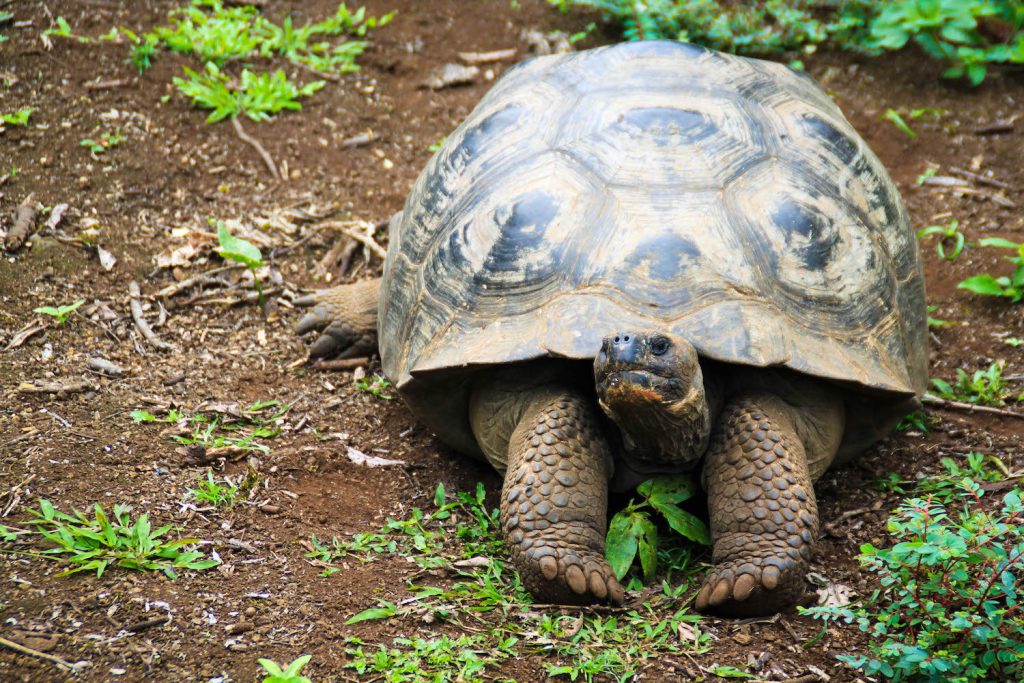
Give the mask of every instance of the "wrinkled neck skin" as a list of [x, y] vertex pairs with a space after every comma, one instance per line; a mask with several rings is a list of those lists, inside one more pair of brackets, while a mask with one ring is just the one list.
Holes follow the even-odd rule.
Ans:
[[652, 472], [688, 470], [696, 467], [708, 446], [714, 400], [709, 398], [699, 364], [695, 363], [688, 377], [674, 377], [669, 379], [669, 391], [644, 391], [638, 388], [628, 392], [620, 392], [611, 387], [598, 388], [599, 403], [603, 411], [619, 426], [627, 459], [637, 465], [648, 466]]

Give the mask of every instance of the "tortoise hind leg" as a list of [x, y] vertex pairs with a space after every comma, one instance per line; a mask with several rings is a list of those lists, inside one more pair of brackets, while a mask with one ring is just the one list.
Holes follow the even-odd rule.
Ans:
[[310, 331], [320, 331], [320, 335], [309, 349], [310, 358], [320, 358], [334, 356], [345, 358], [368, 355], [377, 348], [376, 334], [377, 312], [381, 279], [373, 278], [318, 291], [295, 300], [296, 305], [310, 308], [309, 312], [295, 325], [296, 333], [303, 334]]
[[624, 593], [605, 557], [608, 482], [612, 468], [609, 444], [600, 427], [597, 405], [580, 391], [559, 386], [535, 375], [529, 380], [499, 372], [485, 386], [474, 391], [470, 417], [474, 433], [488, 460], [500, 471], [505, 470], [500, 509], [502, 530], [524, 585], [536, 599], [550, 604], [623, 603]]
[[842, 401], [827, 395], [813, 405], [796, 407], [771, 394], [757, 394], [730, 401], [723, 411], [705, 460], [703, 476], [709, 502], [714, 564], [696, 598], [696, 609], [734, 616], [758, 616], [772, 613], [791, 606], [804, 592], [804, 579], [819, 525], [813, 482], [827, 467], [839, 446], [845, 421]]

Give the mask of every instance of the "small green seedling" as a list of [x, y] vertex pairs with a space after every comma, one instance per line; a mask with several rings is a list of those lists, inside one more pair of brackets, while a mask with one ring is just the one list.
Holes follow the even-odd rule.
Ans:
[[262, 679], [262, 683], [312, 683], [308, 677], [300, 675], [301, 670], [311, 659], [312, 655], [303, 655], [291, 662], [284, 670], [273, 660], [262, 658], [257, 661], [268, 675]]
[[126, 137], [121, 134], [120, 130], [104, 133], [96, 140], [88, 138], [82, 139], [79, 144], [89, 150], [92, 155], [101, 154], [118, 146], [126, 140]]
[[[965, 246], [965, 238], [959, 227], [959, 221], [953, 218], [947, 226], [933, 225], [921, 229], [917, 234], [918, 240], [938, 235], [939, 239], [936, 243], [936, 252], [940, 258], [954, 262]], [[947, 244], [950, 249], [947, 251]]]
[[994, 277], [988, 274], [983, 274], [972, 277], [959, 283], [958, 287], [983, 295], [1009, 298], [1013, 302], [1017, 302], [1024, 298], [1024, 243], [1018, 243], [1002, 238], [994, 237], [980, 239], [977, 244], [981, 246], [1012, 249], [1017, 251], [1016, 255], [1005, 257], [1008, 261], [1016, 266], [1014, 272], [1009, 276]]
[[374, 374], [373, 377], [365, 377], [354, 381], [356, 388], [361, 391], [385, 400], [390, 400], [394, 399], [394, 395], [389, 390], [393, 388], [393, 384], [386, 378], [379, 374]]
[[186, 496], [190, 497], [198, 502], [204, 502], [217, 507], [233, 507], [240, 499], [240, 487], [226, 478], [218, 480], [214, 478], [212, 471], [207, 470], [205, 479], [200, 479], [196, 488], [186, 488]]
[[937, 171], [938, 169], [934, 166], [929, 166], [919, 175], [917, 177], [915, 182], [918, 187], [924, 185], [927, 180], [937, 175]]
[[692, 497], [697, 490], [692, 478], [686, 474], [653, 478], [637, 487], [637, 493], [643, 498], [639, 503], [632, 501], [612, 518], [606, 537], [606, 556], [611, 567], [620, 580], [627, 574], [635, 558], [639, 557], [645, 581], [651, 581], [657, 568], [658, 533], [650, 515], [652, 509], [660, 512], [672, 529], [687, 539], [706, 545], [710, 543], [710, 534], [704, 522], [677, 505]]
[[934, 378], [930, 380], [941, 398], [982, 405], [997, 406], [1003, 406], [1008, 393], [1007, 383], [1002, 374], [1004, 364], [1002, 360], [991, 364], [988, 369], [975, 371], [971, 376], [961, 368], [957, 370], [957, 379], [954, 386], [942, 379]]
[[39, 499], [39, 510], [27, 510], [35, 517], [29, 523], [37, 527], [36, 533], [55, 547], [42, 551], [43, 556], [62, 555], [74, 566], [58, 575], [63, 576], [94, 569], [100, 577], [109, 565], [142, 571], [159, 570], [172, 579], [177, 577], [176, 569], [202, 570], [216, 566], [220, 561], [203, 559], [203, 552], [183, 550], [198, 543], [198, 539], [190, 538], [168, 541], [160, 538], [173, 529], [172, 524], [152, 529], [147, 513], [132, 522], [130, 515], [131, 506], [116, 503], [112, 516], [108, 516], [101, 504], [95, 503], [92, 518], [74, 508], [70, 514], [59, 511], [47, 499]]
[[1013, 337], [1003, 340], [1003, 343], [1013, 347], [1017, 347], [1024, 346], [1024, 339]]
[[57, 307], [45, 306], [33, 309], [33, 312], [53, 316], [58, 324], [63, 324], [71, 314], [75, 312], [79, 307], [85, 303], [85, 300], [79, 300], [71, 304]]
[[883, 119], [891, 122], [910, 139], [915, 139], [917, 134], [896, 110], [891, 108], [887, 108], [883, 116]]
[[31, 107], [25, 107], [14, 112], [0, 115], [0, 120], [5, 124], [12, 126], [19, 126], [24, 127], [28, 125], [29, 118], [35, 109]]
[[255, 271], [264, 265], [260, 249], [247, 240], [233, 236], [222, 221], [217, 221], [219, 247], [218, 252], [223, 258], [235, 261], [248, 267], [252, 275], [259, 297], [259, 303], [262, 308], [264, 304], [264, 296], [262, 284]]
[[922, 409], [905, 415], [896, 426], [895, 429], [900, 432], [912, 430], [917, 430], [923, 432], [929, 432], [928, 416]]
[[929, 315], [937, 310], [937, 305], [928, 305], [927, 308], [927, 323], [929, 328], [941, 328], [953, 326], [957, 324], [955, 321], [949, 321], [933, 317]]

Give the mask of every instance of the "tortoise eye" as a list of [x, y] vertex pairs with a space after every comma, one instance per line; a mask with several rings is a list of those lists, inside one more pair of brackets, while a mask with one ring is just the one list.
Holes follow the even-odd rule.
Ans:
[[669, 350], [671, 343], [666, 337], [656, 337], [651, 341], [650, 346], [651, 352], [655, 355], [659, 356], [664, 354]]

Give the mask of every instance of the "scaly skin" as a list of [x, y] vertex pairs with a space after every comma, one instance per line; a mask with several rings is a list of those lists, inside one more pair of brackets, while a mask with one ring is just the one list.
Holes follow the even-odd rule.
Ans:
[[732, 401], [724, 408], [705, 460], [703, 474], [710, 512], [714, 568], [708, 573], [696, 600], [696, 609], [734, 616], [767, 615], [790, 606], [802, 595], [806, 570], [820, 522], [803, 446], [789, 417], [790, 406], [777, 397], [764, 394]]
[[310, 331], [322, 332], [310, 348], [309, 353], [311, 358], [322, 358], [332, 356], [347, 358], [369, 355], [377, 348], [376, 327], [380, 285], [380, 278], [373, 278], [318, 291], [295, 300], [296, 305], [312, 309], [295, 325], [296, 333], [303, 334]]
[[510, 440], [508, 465], [501, 497], [501, 519], [505, 537], [524, 585], [540, 601], [555, 604], [581, 604], [599, 602], [623, 603], [624, 593], [605, 558], [608, 481], [611, 463], [608, 444], [598, 425], [598, 414], [593, 402], [574, 392], [538, 388], [535, 400], [530, 402]]

